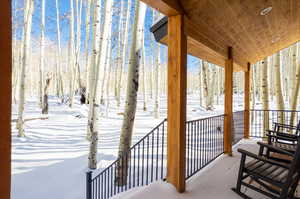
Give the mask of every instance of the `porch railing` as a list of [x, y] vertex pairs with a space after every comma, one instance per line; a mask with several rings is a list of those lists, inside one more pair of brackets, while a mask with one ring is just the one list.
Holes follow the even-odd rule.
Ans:
[[299, 121], [300, 117], [300, 111], [284, 110], [250, 110], [250, 136], [253, 137], [257, 137], [261, 138], [264, 137], [264, 118], [266, 118], [267, 124], [269, 126], [269, 130], [273, 128], [273, 122], [277, 122], [281, 123], [282, 121], [281, 119], [283, 118], [283, 122], [287, 124], [289, 124], [293, 114], [294, 116], [294, 126]]
[[187, 131], [186, 132], [186, 180], [192, 176], [211, 162], [219, 156], [224, 153], [223, 138], [224, 133], [223, 129], [224, 119], [225, 115], [212, 116], [214, 117], [205, 118], [197, 120], [189, 121], [186, 124]]
[[[87, 172], [86, 187], [86, 199], [107, 199], [119, 193], [138, 186], [146, 185], [154, 181], [165, 178], [166, 174], [165, 166], [166, 160], [166, 136], [167, 120], [165, 119], [150, 132], [139, 141], [131, 147], [129, 151], [121, 156], [109, 166], [97, 175], [93, 176], [92, 172]], [[121, 177], [125, 175], [125, 178]]]
[[[86, 176], [86, 199], [107, 199], [119, 193], [130, 189], [134, 187], [146, 185], [154, 181], [166, 178], [166, 169], [167, 131], [167, 120], [165, 119], [149, 133], [134, 145], [133, 145], [129, 151], [121, 156], [108, 167], [96, 175], [89, 171]], [[220, 115], [207, 118], [200, 119], [186, 122], [186, 179], [188, 179], [223, 153], [223, 131], [224, 115]], [[117, 176], [126, 176], [124, 179]]]

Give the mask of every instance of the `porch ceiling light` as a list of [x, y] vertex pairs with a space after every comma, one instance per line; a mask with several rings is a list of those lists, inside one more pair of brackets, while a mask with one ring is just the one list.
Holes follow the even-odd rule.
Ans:
[[271, 13], [272, 7], [271, 6], [266, 8], [262, 10], [261, 9], [260, 15], [264, 16], [268, 14], [270, 11]]
[[274, 43], [278, 42], [280, 39], [280, 37], [277, 37], [271, 40], [273, 41], [270, 42]]

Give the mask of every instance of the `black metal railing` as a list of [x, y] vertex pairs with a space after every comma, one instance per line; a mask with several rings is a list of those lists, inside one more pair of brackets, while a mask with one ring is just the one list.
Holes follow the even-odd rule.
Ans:
[[[268, 129], [272, 129], [273, 128], [273, 124], [274, 122], [290, 124], [292, 116], [294, 115], [293, 124], [294, 125], [296, 125], [300, 118], [300, 111], [284, 110], [250, 110], [250, 136], [253, 137], [257, 137], [261, 138], [265, 136], [264, 125], [269, 127], [268, 128]], [[267, 121], [265, 125], [264, 123], [265, 119]]]
[[150, 132], [139, 141], [131, 147], [129, 151], [121, 156], [108, 167], [102, 171], [97, 175], [93, 176], [92, 172], [88, 172], [87, 175], [86, 199], [107, 199], [119, 193], [138, 186], [146, 185], [154, 181], [165, 178], [166, 174], [166, 146], [167, 142], [166, 137], [167, 120], [165, 119]]
[[[167, 159], [166, 155], [167, 145], [167, 120], [165, 119], [149, 133], [134, 145], [133, 145], [129, 151], [121, 156], [108, 167], [96, 175], [89, 171], [86, 176], [87, 177], [86, 198], [89, 199], [107, 199], [119, 193], [130, 189], [134, 187], [146, 185], [154, 181], [166, 178], [166, 167]], [[186, 122], [186, 179], [188, 179], [223, 153], [224, 149], [223, 142], [223, 133], [224, 115], [215, 116]], [[125, 176], [125, 178], [120, 178], [120, 176]]]
[[211, 162], [219, 156], [224, 152], [223, 140], [224, 115], [219, 115], [211, 117], [186, 122], [187, 133], [186, 136], [186, 180], [192, 176]]
[[244, 118], [244, 111], [235, 111], [237, 112], [233, 112], [232, 125], [232, 143], [233, 145], [238, 143], [238, 142], [244, 138], [244, 129], [245, 125]]

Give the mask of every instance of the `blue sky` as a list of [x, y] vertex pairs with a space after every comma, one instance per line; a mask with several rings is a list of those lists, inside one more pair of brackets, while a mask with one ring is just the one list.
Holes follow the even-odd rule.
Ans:
[[[46, 6], [46, 27], [45, 34], [47, 39], [51, 40], [56, 43], [57, 38], [56, 21], [56, 13], [55, 0], [45, 0]], [[69, 21], [67, 17], [70, 12], [70, 0], [58, 0], [59, 4], [60, 19], [61, 33], [61, 38], [62, 46], [67, 46], [69, 38]], [[154, 51], [151, 47], [150, 43], [154, 41], [150, 28], [152, 26], [153, 20], [152, 13], [153, 13], [151, 8], [147, 7], [146, 17], [145, 24], [145, 45], [147, 61], [150, 65], [151, 58]], [[33, 18], [32, 31], [32, 37], [39, 38], [40, 32], [40, 24], [41, 0], [34, 0], [35, 6]], [[12, 0], [13, 7], [13, 24], [23, 24], [23, 14], [24, 0]], [[119, 15], [117, 10], [120, 8], [120, 3], [122, 0], [114, 0], [114, 6], [113, 25], [112, 29], [115, 33], [118, 29], [118, 25]], [[82, 11], [81, 39], [81, 50], [84, 51], [85, 29], [85, 23], [86, 5], [84, 0]], [[190, 56], [188, 58], [188, 66], [189, 70], [193, 70], [197, 68], [199, 61], [198, 59]], [[167, 48], [161, 45], [161, 59], [164, 64], [166, 62], [167, 54]], [[132, 25], [134, 17], [134, 0], [132, 0], [131, 17], [131, 21], [130, 25]], [[112, 46], [116, 47], [117, 38], [114, 36]], [[17, 29], [18, 38], [20, 38], [21, 32], [21, 28]], [[131, 35], [129, 30], [129, 48], [131, 40]], [[116, 55], [116, 48], [114, 48], [112, 54]], [[75, 7], [75, 0], [74, 2], [74, 9]], [[76, 29], [76, 22], [75, 24], [75, 31]], [[127, 3], [128, 0], [124, 0]]]

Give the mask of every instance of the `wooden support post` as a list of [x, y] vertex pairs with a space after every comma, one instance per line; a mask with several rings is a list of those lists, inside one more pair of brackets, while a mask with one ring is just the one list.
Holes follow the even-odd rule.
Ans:
[[185, 137], [186, 131], [186, 92], [187, 70], [186, 66], [187, 62], [187, 39], [184, 33], [183, 15], [169, 16], [168, 27], [168, 141], [167, 148], [167, 181], [175, 186], [178, 192], [185, 192], [185, 153], [186, 141]]
[[1, 112], [0, 117], [0, 130], [1, 128], [0, 137], [0, 199], [10, 199], [11, 171], [11, 109], [11, 84], [12, 52], [12, 43], [11, 32], [12, 28], [11, 21], [11, 1], [2, 1], [0, 9], [0, 50], [1, 48], [0, 57], [1, 62], [0, 67], [0, 108]]
[[245, 74], [244, 83], [244, 138], [248, 139], [250, 134], [250, 63], [248, 63], [247, 66], [247, 71], [245, 71], [244, 76]]
[[232, 155], [232, 111], [233, 104], [232, 106], [233, 100], [233, 62], [232, 47], [228, 47], [228, 58], [225, 63], [225, 95], [224, 112], [225, 116], [224, 125], [224, 153], [230, 155]]

